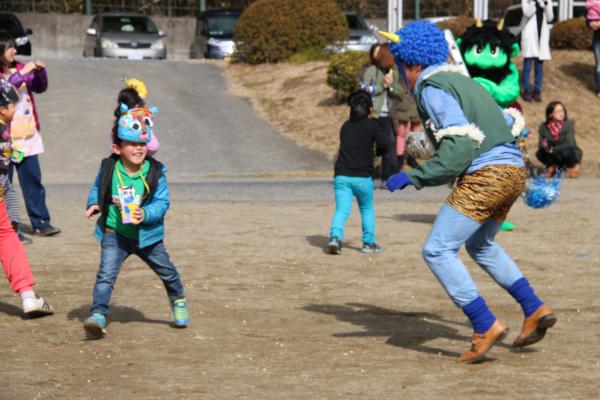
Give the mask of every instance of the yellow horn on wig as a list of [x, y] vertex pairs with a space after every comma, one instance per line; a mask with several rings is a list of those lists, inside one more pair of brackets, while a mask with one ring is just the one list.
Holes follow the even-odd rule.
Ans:
[[380, 35], [394, 43], [399, 43], [400, 41], [400, 36], [396, 34], [391, 33], [384, 31], [378, 31], [378, 35], [379, 33]]
[[502, 20], [501, 18], [497, 25], [497, 29], [498, 31], [502, 31], [504, 28], [504, 26], [505, 22], [503, 17]]
[[481, 28], [483, 27], [483, 23], [481, 19], [482, 18], [478, 18], [476, 22], [476, 26], [477, 28]]

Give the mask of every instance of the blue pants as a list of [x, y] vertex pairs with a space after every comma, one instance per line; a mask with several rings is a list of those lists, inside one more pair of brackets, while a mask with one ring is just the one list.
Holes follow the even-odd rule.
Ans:
[[162, 241], [141, 249], [137, 245], [137, 241], [126, 238], [113, 232], [106, 232], [101, 243], [101, 258], [93, 293], [93, 303], [91, 313], [100, 313], [104, 315], [108, 312], [110, 300], [114, 286], [122, 265], [126, 258], [132, 254], [138, 255], [158, 276], [162, 280], [171, 301], [184, 296], [184, 289], [178, 272], [171, 261]]
[[531, 92], [530, 77], [532, 64], [535, 63], [535, 87], [534, 91], [537, 93], [541, 93], [543, 76], [543, 61], [538, 58], [525, 58], [523, 64], [522, 78], [523, 88], [523, 92], [527, 93]]
[[468, 253], [500, 286], [507, 290], [515, 282], [524, 276], [515, 263], [494, 240], [500, 224], [501, 223], [491, 220], [481, 224], [459, 212], [449, 205], [445, 203], [437, 217], [422, 252], [424, 260], [440, 282], [451, 299], [456, 305], [462, 308], [475, 300], [480, 294], [468, 271], [457, 254], [461, 246], [465, 244]]
[[9, 177], [12, 183], [13, 173], [12, 165], [16, 165], [19, 181], [22, 191], [27, 212], [31, 222], [33, 229], [37, 229], [41, 230], [50, 225], [50, 216], [46, 205], [45, 190], [41, 181], [41, 172], [38, 155], [25, 157], [21, 163], [17, 164], [12, 164], [9, 173]]
[[594, 40], [592, 45], [595, 57], [595, 73], [596, 89], [597, 93], [600, 93], [600, 31], [594, 31]]
[[354, 197], [356, 197], [361, 214], [362, 224], [362, 239], [363, 243], [375, 243], [375, 219], [373, 195], [373, 181], [371, 177], [359, 177], [337, 176], [334, 179], [334, 185], [336, 205], [336, 210], [331, 224], [330, 237], [338, 237], [341, 241], [344, 237], [344, 226], [351, 212]]

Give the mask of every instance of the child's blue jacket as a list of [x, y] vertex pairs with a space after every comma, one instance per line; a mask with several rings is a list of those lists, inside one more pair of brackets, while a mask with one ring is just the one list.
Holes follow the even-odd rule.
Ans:
[[[170, 195], [166, 175], [166, 168], [159, 162], [148, 156], [150, 164], [147, 180], [151, 192], [143, 194], [145, 198], [141, 205], [144, 212], [144, 220], [139, 226], [139, 248], [145, 248], [164, 239], [164, 217], [170, 205]], [[112, 178], [117, 157], [113, 155], [103, 160], [100, 167], [93, 185], [88, 196], [86, 209], [93, 205], [100, 205], [101, 213], [96, 225], [95, 236], [98, 241], [102, 241], [105, 231], [105, 223], [112, 194]]]

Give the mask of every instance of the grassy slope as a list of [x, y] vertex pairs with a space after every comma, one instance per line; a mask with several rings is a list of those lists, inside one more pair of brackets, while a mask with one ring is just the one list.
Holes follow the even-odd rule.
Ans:
[[[337, 104], [333, 91], [325, 83], [327, 64], [320, 62], [297, 65], [284, 63], [253, 66], [234, 64], [228, 66], [227, 71], [232, 92], [239, 95], [250, 97], [256, 109], [281, 130], [286, 135], [299, 143], [321, 151], [333, 158], [338, 146], [338, 131], [347, 114], [347, 106]], [[594, 60], [592, 52], [584, 51], [553, 51], [553, 61], [546, 62], [542, 103], [522, 103], [528, 127], [534, 134], [528, 145], [531, 154], [534, 154], [537, 144], [537, 127], [543, 121], [546, 104], [552, 100], [560, 100], [566, 105], [570, 118], [575, 119], [578, 144], [584, 150], [583, 171], [584, 175], [600, 175], [600, 152], [598, 127], [600, 110], [600, 99], [596, 97], [594, 89]], [[522, 65], [519, 58], [517, 64]]]

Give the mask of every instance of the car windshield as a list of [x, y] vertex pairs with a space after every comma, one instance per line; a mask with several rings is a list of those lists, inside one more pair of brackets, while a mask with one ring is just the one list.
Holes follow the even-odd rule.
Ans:
[[347, 22], [350, 30], [368, 30], [368, 26], [367, 25], [360, 15], [354, 14], [347, 14], [346, 17]]
[[209, 37], [226, 38], [233, 38], [235, 27], [239, 19], [239, 15], [235, 14], [227, 15], [209, 16], [207, 19], [206, 32]]
[[7, 31], [12, 33], [16, 33], [20, 34], [23, 30], [19, 23], [13, 16], [7, 15], [0, 15], [0, 30]]
[[139, 16], [141, 17], [131, 16], [104, 16], [102, 22], [102, 27], [101, 31], [107, 33], [157, 33], [158, 31], [156, 27], [150, 18]]

